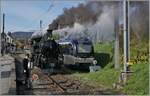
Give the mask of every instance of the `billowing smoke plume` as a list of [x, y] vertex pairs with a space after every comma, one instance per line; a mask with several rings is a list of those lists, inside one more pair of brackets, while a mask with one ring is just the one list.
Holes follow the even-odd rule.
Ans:
[[[84, 36], [88, 37], [94, 42], [95, 42], [112, 41], [114, 38], [114, 30], [115, 32], [114, 23], [114, 6], [103, 5], [103, 7], [101, 7], [101, 15], [99, 12], [99, 14], [96, 18], [95, 24], [94, 22], [93, 24], [94, 20], [93, 22], [89, 21], [88, 22], [86, 21], [85, 23], [81, 23], [77, 21], [74, 23], [72, 27], [67, 26], [67, 27], [60, 29], [54, 31], [54, 33], [58, 33], [61, 37], [70, 37], [74, 38], [75, 37]], [[92, 10], [96, 10], [96, 8], [94, 7], [96, 6], [91, 7], [95, 9], [90, 9]], [[96, 14], [98, 14], [98, 12], [96, 11], [93, 12]], [[94, 3], [94, 6], [96, 4], [98, 3]]]
[[[58, 33], [62, 36], [60, 37], [72, 37], [84, 36], [88, 37], [92, 39], [92, 41], [97, 42], [110, 41], [114, 40], [114, 36], [116, 27], [122, 27], [123, 15], [123, 2], [112, 2], [92, 1], [84, 4], [81, 4], [77, 7], [73, 7], [69, 9], [64, 9], [64, 13], [56, 18], [53, 23], [49, 25], [51, 28], [51, 25], [58, 25], [58, 30], [55, 30], [54, 33]], [[130, 2], [130, 22], [131, 28], [130, 28], [132, 33], [130, 34], [134, 34], [140, 41], [144, 36], [148, 36], [148, 4], [145, 0], [145, 2]], [[120, 25], [116, 26], [115, 21], [116, 20], [118, 21]], [[120, 34], [123, 35], [123, 33]]]
[[34, 30], [36, 31], [32, 34], [31, 38], [33, 39], [34, 38], [39, 38], [43, 36], [47, 33], [47, 29], [49, 28], [45, 28], [42, 30]]
[[131, 7], [133, 10], [130, 16], [131, 23], [130, 21], [131, 26], [131, 30], [135, 35], [136, 36], [138, 41], [139, 41], [139, 44], [143, 39], [147, 39], [146, 40], [148, 43], [148, 38], [149, 34], [148, 36], [149, 26], [149, 14], [148, 1], [146, 2], [133, 2], [131, 3]]

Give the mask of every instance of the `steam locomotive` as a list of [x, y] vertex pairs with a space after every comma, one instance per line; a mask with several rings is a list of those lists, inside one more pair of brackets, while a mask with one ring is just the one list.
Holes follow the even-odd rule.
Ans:
[[33, 65], [41, 68], [42, 69], [47, 69], [53, 71], [55, 70], [53, 69], [60, 69], [62, 66], [67, 65], [87, 65], [83, 67], [89, 67], [87, 66], [93, 64], [94, 58], [94, 50], [93, 45], [91, 40], [86, 37], [77, 37], [79, 38], [68, 37], [61, 39], [56, 42], [55, 40], [51, 38], [52, 36], [52, 30], [47, 30], [47, 32], [43, 34], [35, 35], [35, 36], [33, 35], [31, 39], [32, 43], [32, 51], [31, 49], [32, 59]]
[[31, 53], [32, 55], [32, 59], [31, 59], [33, 63], [33, 65], [41, 68], [42, 69], [48, 69], [48, 70], [53, 72], [55, 68], [56, 69], [57, 69], [61, 68], [62, 62], [62, 56], [60, 50], [59, 45], [52, 37], [52, 30], [47, 30], [47, 33], [42, 36], [43, 35], [37, 36], [32, 36], [31, 40], [32, 44], [32, 49]]
[[87, 66], [93, 64], [94, 58], [94, 48], [92, 42], [89, 38], [85, 37], [81, 37], [75, 38], [71, 37], [70, 39], [69, 37], [64, 39], [63, 39], [58, 42], [61, 47], [60, 47], [62, 51], [63, 55], [63, 63], [67, 65], [86, 65], [83, 67], [89, 67]]

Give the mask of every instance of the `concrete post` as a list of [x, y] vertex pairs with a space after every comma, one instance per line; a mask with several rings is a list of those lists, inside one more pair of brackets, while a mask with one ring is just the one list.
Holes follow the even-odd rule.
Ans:
[[117, 15], [118, 12], [115, 12], [116, 11], [117, 11], [118, 7], [118, 5], [116, 5], [114, 9], [114, 10], [115, 15], [114, 13], [114, 19], [115, 27], [114, 25], [115, 37], [115, 42], [114, 55], [114, 60], [115, 66], [114, 64], [115, 69], [118, 69], [119, 67], [119, 32], [118, 34], [119, 30], [119, 23], [118, 19], [119, 21], [118, 17], [118, 13]]

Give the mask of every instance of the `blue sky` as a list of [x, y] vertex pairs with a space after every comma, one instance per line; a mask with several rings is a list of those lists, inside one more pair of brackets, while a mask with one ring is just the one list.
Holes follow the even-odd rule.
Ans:
[[[39, 30], [39, 23], [41, 19], [43, 22], [43, 28], [48, 27], [48, 23], [49, 25], [58, 15], [62, 14], [64, 8], [71, 8], [73, 5], [74, 7], [76, 6], [80, 3], [84, 3], [86, 1], [82, 0], [0, 0], [1, 2], [1, 10], [2, 8], [1, 14], [2, 16], [2, 13], [5, 13], [5, 28], [6, 26], [5, 30], [8, 31], [12, 31], [10, 32], [17, 31], [26, 31], [35, 30]], [[2, 17], [1, 20], [2, 22]]]

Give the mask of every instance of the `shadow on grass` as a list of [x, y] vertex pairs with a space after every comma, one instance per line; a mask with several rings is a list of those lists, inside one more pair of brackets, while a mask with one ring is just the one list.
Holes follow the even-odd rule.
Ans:
[[97, 64], [101, 66], [103, 68], [111, 61], [110, 56], [110, 54], [106, 53], [95, 53], [94, 56], [98, 63]]
[[65, 65], [65, 67], [69, 70], [71, 74], [74, 73], [88, 73], [89, 71], [89, 66], [91, 65]]

